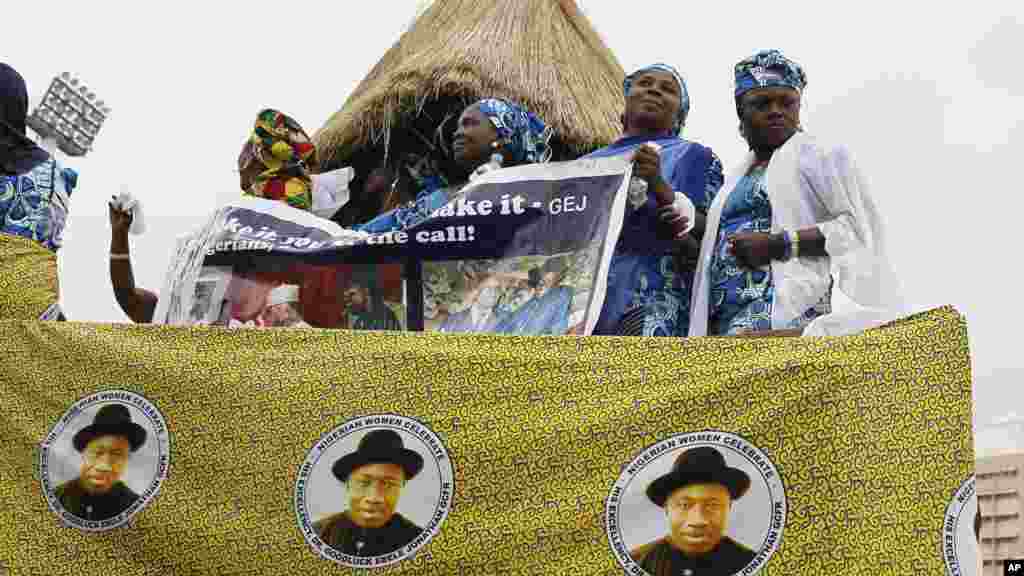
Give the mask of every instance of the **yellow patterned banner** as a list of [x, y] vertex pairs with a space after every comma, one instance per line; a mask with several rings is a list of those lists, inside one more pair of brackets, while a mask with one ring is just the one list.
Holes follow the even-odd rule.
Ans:
[[37, 320], [58, 298], [57, 255], [31, 239], [0, 233], [0, 319], [11, 320]]
[[709, 574], [974, 574], [974, 552], [970, 366], [965, 322], [954, 310], [944, 307], [859, 336], [821, 339], [679, 339], [526, 337], [305, 330], [240, 330], [0, 321], [5, 354], [0, 393], [0, 429], [6, 464], [0, 468], [0, 575], [286, 574], [526, 575]]

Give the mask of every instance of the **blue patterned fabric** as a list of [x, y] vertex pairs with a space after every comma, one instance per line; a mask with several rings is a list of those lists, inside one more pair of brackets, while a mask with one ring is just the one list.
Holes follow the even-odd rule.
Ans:
[[743, 60], [736, 64], [734, 69], [735, 81], [735, 97], [737, 104], [737, 111], [743, 116], [738, 106], [741, 96], [752, 89], [778, 86], [792, 88], [800, 92], [807, 86], [807, 78], [803, 69], [796, 63], [782, 55], [779, 50], [763, 50], [752, 56]]
[[532, 298], [510, 315], [504, 317], [495, 327], [494, 332], [498, 333], [524, 335], [564, 335], [568, 330], [568, 319], [574, 291], [571, 287], [559, 286], [548, 290], [541, 296]]
[[503, 152], [506, 165], [547, 162], [552, 152], [548, 145], [552, 132], [537, 116], [506, 100], [490, 98], [478, 101], [475, 105], [490, 121], [497, 131], [499, 139], [505, 141]]
[[[652, 191], [648, 191], [647, 202], [636, 209], [627, 204], [622, 231], [611, 260], [605, 300], [593, 334], [602, 335], [685, 336], [689, 328], [690, 291], [693, 283], [694, 269], [677, 270], [674, 256], [674, 243], [657, 232], [666, 226], [657, 219], [657, 202]], [[701, 213], [706, 213], [723, 182], [722, 165], [710, 148], [677, 138], [628, 137], [587, 156], [592, 158], [613, 156], [630, 153], [644, 143], [655, 142], [660, 146], [662, 178], [676, 191], [684, 193]]]
[[690, 109], [690, 100], [685, 82], [679, 72], [673, 67], [669, 65], [661, 63], [657, 63], [640, 69], [626, 77], [623, 84], [624, 96], [628, 97], [634, 81], [636, 77], [644, 73], [653, 71], [666, 72], [671, 74], [675, 79], [679, 87], [681, 104], [673, 129], [673, 134], [678, 137], [681, 133]]
[[416, 200], [380, 215], [365, 223], [353, 226], [354, 230], [374, 234], [385, 233], [390, 231], [407, 229], [425, 220], [435, 211], [445, 206], [448, 202], [450, 188], [444, 187], [440, 179], [429, 179], [425, 188], [418, 193]]
[[61, 246], [63, 232], [67, 218], [69, 198], [77, 181], [77, 173], [69, 169], [61, 169], [55, 160], [49, 159], [24, 174], [16, 176], [0, 176], [0, 232], [20, 236], [34, 240], [55, 253]]
[[[728, 197], [723, 208], [710, 269], [710, 294], [709, 335], [735, 335], [742, 332], [771, 330], [772, 306], [774, 291], [770, 266], [752, 270], [741, 265], [728, 250], [728, 237], [742, 233], [771, 233], [772, 211], [765, 184], [765, 165], [754, 168], [739, 181]], [[801, 327], [829, 311], [830, 295], [826, 296], [820, 304], [807, 311], [788, 327], [793, 328]]]
[[765, 166], [754, 169], [740, 180], [725, 202], [722, 213], [710, 270], [711, 306], [709, 335], [730, 335], [749, 330], [762, 331], [771, 329], [772, 291], [770, 267], [753, 270], [743, 267], [728, 250], [728, 238], [733, 235], [748, 232], [771, 232], [771, 209], [764, 183]]

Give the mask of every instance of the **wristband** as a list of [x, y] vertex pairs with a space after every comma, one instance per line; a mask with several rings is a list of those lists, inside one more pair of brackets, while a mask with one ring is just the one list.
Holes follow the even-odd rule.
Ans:
[[799, 239], [798, 232], [794, 231], [787, 231], [786, 235], [788, 239], [787, 245], [789, 248], [790, 258], [799, 258]]

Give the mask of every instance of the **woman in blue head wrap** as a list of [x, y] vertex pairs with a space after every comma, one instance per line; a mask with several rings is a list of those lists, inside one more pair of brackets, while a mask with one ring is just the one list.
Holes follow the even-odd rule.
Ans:
[[77, 183], [78, 173], [68, 168], [61, 168], [55, 158], [39, 147], [26, 136], [26, 123], [29, 105], [25, 81], [19, 73], [10, 66], [0, 63], [0, 233], [19, 236], [33, 240], [54, 253], [61, 247], [63, 230], [67, 216], [69, 198]]
[[[624, 83], [625, 110], [623, 116], [623, 136], [610, 146], [592, 153], [589, 158], [632, 154], [635, 165], [633, 175], [647, 186], [632, 186], [621, 234], [613, 254], [604, 304], [593, 334], [613, 335], [685, 336], [688, 329], [690, 295], [693, 267], [673, 257], [681, 245], [695, 255], [703, 230], [703, 216], [722, 183], [721, 163], [709, 147], [680, 138], [691, 106], [685, 82], [674, 68], [665, 64], [655, 64], [641, 69], [626, 77]], [[687, 200], [695, 206], [696, 222], [688, 223], [680, 214]]]
[[448, 186], [439, 178], [427, 179], [414, 201], [381, 215], [366, 223], [355, 226], [356, 230], [372, 233], [379, 233], [408, 228], [423, 220], [436, 210], [444, 206], [465, 184], [472, 174], [490, 161], [496, 155], [500, 155], [500, 164], [505, 167], [532, 163], [547, 162], [552, 154], [548, 144], [553, 132], [538, 117], [521, 107], [506, 100], [488, 97], [471, 105], [461, 113], [452, 143], [453, 158], [466, 176], [465, 180]]
[[[76, 186], [78, 173], [69, 168], [62, 168], [56, 159], [38, 146], [27, 136], [26, 129], [29, 104], [26, 84], [22, 76], [9, 65], [0, 63], [0, 237], [2, 243], [16, 248], [22, 240], [33, 243], [49, 252], [53, 277], [56, 278], [56, 259], [51, 256], [61, 248], [71, 195]], [[65, 319], [59, 305], [55, 303], [45, 310], [39, 310], [41, 319]], [[53, 287], [55, 298], [59, 293], [59, 286]]]
[[[702, 243], [693, 297], [690, 336], [755, 334], [818, 335], [851, 333], [895, 318], [903, 311], [901, 288], [888, 265], [881, 221], [862, 175], [845, 146], [824, 146], [801, 131], [800, 101], [808, 80], [802, 68], [777, 50], [764, 50], [735, 65], [735, 101], [742, 135], [752, 150], [745, 162], [734, 172], [707, 214], [707, 232]], [[839, 289], [856, 304], [840, 314], [831, 311], [833, 276]]]

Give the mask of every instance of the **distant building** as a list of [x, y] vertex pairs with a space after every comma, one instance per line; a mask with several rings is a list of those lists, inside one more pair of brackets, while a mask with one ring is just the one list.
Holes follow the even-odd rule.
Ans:
[[1024, 451], [978, 458], [976, 462], [976, 487], [979, 509], [982, 519], [980, 534], [980, 549], [983, 556], [983, 576], [1003, 575], [1002, 563], [1004, 559], [1024, 559], [1024, 538], [1021, 533], [1024, 526], [1021, 503], [1024, 496]]

